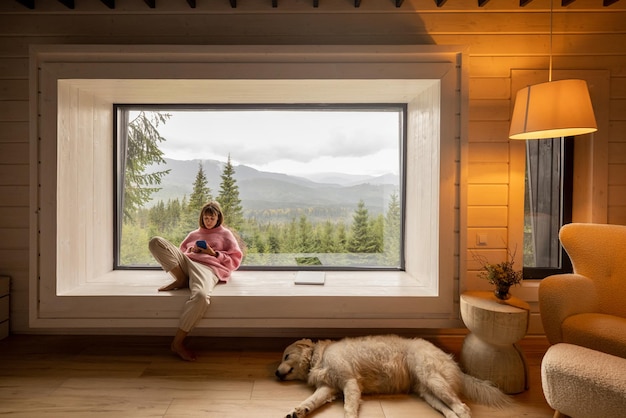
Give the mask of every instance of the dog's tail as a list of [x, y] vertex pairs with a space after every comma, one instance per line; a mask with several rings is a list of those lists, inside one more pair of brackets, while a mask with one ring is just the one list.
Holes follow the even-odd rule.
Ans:
[[491, 382], [479, 379], [463, 373], [463, 391], [466, 397], [470, 400], [477, 403], [499, 408], [504, 408], [510, 405], [512, 402], [511, 398], [503, 392]]

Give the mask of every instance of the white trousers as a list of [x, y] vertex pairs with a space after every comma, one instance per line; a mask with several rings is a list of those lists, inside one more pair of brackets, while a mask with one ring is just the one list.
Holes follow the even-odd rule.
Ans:
[[173, 269], [178, 266], [182, 269], [183, 273], [188, 276], [189, 280], [190, 297], [186, 302], [180, 317], [179, 328], [186, 332], [190, 332], [203, 317], [210, 304], [210, 296], [214, 288], [219, 281], [218, 277], [214, 274], [211, 268], [202, 264], [190, 260], [179, 248], [163, 238], [159, 237], [153, 237], [149, 243], [149, 250], [166, 272], [169, 272]]

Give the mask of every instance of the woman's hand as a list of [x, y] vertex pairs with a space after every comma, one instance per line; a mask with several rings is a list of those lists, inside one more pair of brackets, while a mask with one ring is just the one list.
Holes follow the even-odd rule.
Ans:
[[203, 253], [208, 254], [212, 256], [217, 256], [217, 252], [215, 251], [209, 246], [205, 249], [194, 245], [187, 250], [190, 252], [199, 253]]

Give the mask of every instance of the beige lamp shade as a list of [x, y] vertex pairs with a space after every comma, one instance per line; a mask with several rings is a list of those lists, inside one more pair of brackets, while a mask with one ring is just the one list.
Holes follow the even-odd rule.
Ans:
[[553, 138], [585, 134], [597, 131], [597, 126], [591, 101], [586, 81], [575, 79], [548, 82], [529, 86], [518, 91], [512, 116], [509, 135], [509, 139], [536, 139]]

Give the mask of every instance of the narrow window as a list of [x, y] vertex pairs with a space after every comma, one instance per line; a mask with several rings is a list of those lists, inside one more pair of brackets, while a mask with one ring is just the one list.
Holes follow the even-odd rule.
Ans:
[[573, 138], [552, 138], [554, 139], [533, 140], [526, 141], [526, 152], [527, 162], [526, 167], [524, 245], [524, 278], [539, 279], [554, 274], [571, 271], [571, 264], [560, 243], [558, 235], [562, 225], [571, 222], [572, 206], [573, 152]]
[[158, 268], [146, 247], [150, 236], [160, 235], [176, 243], [181, 242], [189, 231], [196, 228], [199, 209], [208, 199], [220, 202], [225, 215], [225, 224], [238, 234], [247, 249], [241, 269], [326, 269], [330, 270], [373, 269], [404, 270], [403, 250], [404, 172], [406, 106], [402, 104], [363, 105], [217, 106], [191, 107], [117, 106], [117, 143], [116, 268]]

